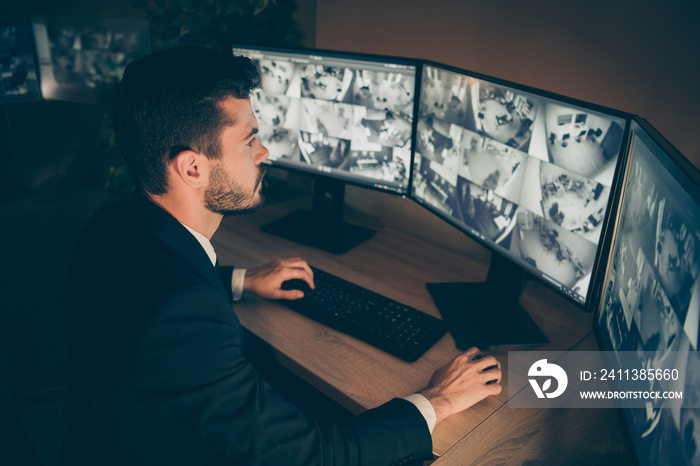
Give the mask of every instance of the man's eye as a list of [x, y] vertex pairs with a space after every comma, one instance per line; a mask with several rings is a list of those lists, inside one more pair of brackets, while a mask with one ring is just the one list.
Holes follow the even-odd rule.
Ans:
[[247, 146], [251, 147], [256, 138], [254, 136], [247, 144]]

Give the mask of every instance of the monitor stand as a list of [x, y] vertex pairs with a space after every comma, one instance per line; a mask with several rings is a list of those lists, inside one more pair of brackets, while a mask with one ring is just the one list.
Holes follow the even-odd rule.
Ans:
[[342, 221], [345, 204], [345, 183], [321, 177], [314, 177], [312, 203], [312, 210], [299, 210], [262, 226], [262, 231], [302, 244], [310, 246], [336, 254], [343, 254], [375, 235], [375, 230]]
[[550, 342], [519, 302], [522, 289], [527, 273], [515, 264], [494, 252], [492, 256], [486, 282], [464, 283], [428, 283], [427, 287], [431, 295], [456, 342], [457, 347], [463, 350], [475, 346], [481, 349], [507, 346], [511, 347], [538, 346], [546, 345]]

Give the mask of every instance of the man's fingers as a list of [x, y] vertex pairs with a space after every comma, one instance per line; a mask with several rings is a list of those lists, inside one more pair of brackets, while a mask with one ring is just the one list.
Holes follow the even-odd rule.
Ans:
[[468, 349], [463, 353], [467, 358], [469, 360], [474, 360], [478, 359], [482, 356], [482, 352], [477, 348], [476, 347], [472, 347]]
[[494, 356], [488, 355], [482, 355], [484, 356], [474, 362], [475, 365], [479, 370], [484, 371], [492, 367], [499, 368], [499, 363]]
[[286, 281], [294, 279], [298, 279], [302, 280], [308, 284], [311, 289], [314, 289], [315, 287], [313, 280], [313, 276], [308, 273], [305, 269], [299, 268], [285, 268], [279, 272], [279, 279], [280, 283], [286, 282]]
[[280, 264], [287, 267], [296, 268], [302, 268], [308, 272], [313, 277], [313, 272], [311, 268], [306, 261], [297, 257], [293, 257], [295, 258], [290, 258], [279, 261]]
[[486, 389], [488, 397], [489, 396], [491, 396], [500, 394], [502, 390], [502, 386], [495, 382], [493, 383], [487, 383]]
[[501, 393], [502, 389], [500, 382], [503, 376], [500, 364], [494, 356], [482, 353], [478, 348], [470, 348], [434, 373], [427, 388], [421, 392], [432, 404], [439, 421], [450, 415], [468, 408], [474, 405], [487, 397]]
[[502, 371], [494, 366], [494, 368], [488, 370], [482, 371], [481, 376], [482, 374], [482, 380], [485, 380], [487, 382], [500, 382], [502, 379]]
[[303, 291], [299, 290], [280, 290], [277, 294], [276, 299], [293, 300], [297, 300], [302, 298], [305, 296]]
[[313, 277], [313, 272], [308, 263], [300, 258], [292, 258], [279, 261], [278, 263], [281, 268], [279, 271], [282, 277], [282, 281], [293, 279], [303, 279], [313, 290], [315, 287]]

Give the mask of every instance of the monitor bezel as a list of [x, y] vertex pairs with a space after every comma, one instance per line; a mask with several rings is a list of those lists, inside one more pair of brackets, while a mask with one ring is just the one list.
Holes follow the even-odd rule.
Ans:
[[[608, 200], [607, 209], [602, 225], [602, 229], [591, 273], [591, 279], [585, 299], [582, 303], [571, 295], [563, 291], [555, 280], [537, 269], [517, 259], [491, 241], [480, 237], [451, 216], [440, 211], [428, 203], [422, 201], [413, 194], [414, 168], [412, 165], [408, 192], [407, 197], [419, 205], [468, 236], [489, 250], [493, 254], [499, 254], [525, 271], [528, 276], [535, 279], [554, 291], [576, 307], [585, 311], [589, 310], [588, 303], [592, 300], [593, 280], [597, 265], [604, 256], [602, 248], [613, 205], [613, 193], [618, 191], [617, 186], [619, 182], [622, 165], [622, 156], [628, 151], [630, 122], [634, 118], [632, 114], [548, 91], [452, 66], [428, 60], [422, 60], [420, 73], [421, 81], [423, 74], [423, 67], [429, 66], [481, 80], [508, 87], [540, 97], [555, 100], [563, 103], [622, 119], [624, 123], [623, 134], [621, 144], [610, 190], [611, 194]], [[416, 160], [415, 142], [412, 163]], [[416, 106], [416, 113], [420, 108], [420, 101]], [[417, 114], [413, 123], [419, 123]]]
[[[606, 248], [607, 261], [600, 261], [594, 269], [591, 282], [597, 285], [589, 291], [593, 293], [589, 300], [587, 311], [593, 313], [593, 331], [597, 346], [600, 351], [613, 351], [608, 345], [609, 341], [603, 328], [599, 323], [603, 307], [603, 301], [605, 297], [604, 289], [611, 270], [612, 262], [610, 255], [620, 222], [620, 208], [624, 199], [626, 188], [626, 183], [629, 172], [634, 140], [638, 138], [648, 147], [660, 164], [667, 168], [674, 179], [682, 178], [680, 183], [684, 188], [692, 185], [700, 197], [700, 170], [687, 159], [657, 130], [644, 118], [635, 115], [631, 122], [627, 148], [621, 164], [622, 168], [618, 181], [618, 188], [615, 193], [614, 212], [609, 212], [610, 219], [602, 241]], [[636, 462], [641, 464], [639, 453], [636, 446], [635, 434], [632, 430], [628, 409], [621, 407], [617, 410], [619, 419], [623, 426], [624, 437]], [[657, 155], [659, 149], [665, 154], [665, 160], [661, 160]]]
[[[666, 160], [657, 159], [665, 167], [675, 179], [684, 178], [681, 182], [682, 186], [694, 186], [700, 196], [700, 170], [686, 158], [659, 132], [646, 120], [636, 115], [631, 122], [629, 138], [622, 165], [617, 182], [618, 187], [615, 191], [615, 198], [614, 211], [609, 211], [610, 219], [606, 226], [601, 241], [607, 248], [608, 254], [612, 248], [620, 219], [620, 208], [624, 199], [626, 184], [634, 138], [637, 137], [649, 147], [649, 142], [666, 154]], [[604, 296], [604, 286], [609, 275], [612, 261], [608, 255], [608, 260], [599, 262], [593, 271], [592, 282], [596, 284], [596, 288], [590, 290], [596, 292], [591, 297], [588, 312], [594, 313], [594, 330], [601, 331], [596, 323], [600, 313]], [[596, 332], [596, 337], [600, 345], [600, 335]], [[635, 132], [635, 125], [643, 132]]]
[[234, 43], [231, 48], [232, 53], [236, 54], [236, 50], [247, 49], [261, 52], [306, 55], [318, 55], [324, 57], [370, 62], [394, 64], [404, 66], [413, 66], [415, 71], [414, 96], [411, 135], [411, 143], [407, 181], [404, 189], [397, 190], [386, 186], [381, 186], [379, 182], [372, 184], [370, 177], [366, 182], [359, 180], [339, 176], [335, 173], [329, 173], [317, 170], [277, 163], [274, 159], [266, 161], [267, 166], [277, 169], [286, 170], [311, 176], [314, 179], [318, 177], [334, 180], [343, 184], [372, 190], [406, 198], [410, 190], [412, 179], [412, 169], [415, 153], [415, 136], [417, 124], [418, 106], [417, 93], [420, 87], [421, 60], [412, 58], [362, 53], [299, 47], [292, 48], [263, 46]]

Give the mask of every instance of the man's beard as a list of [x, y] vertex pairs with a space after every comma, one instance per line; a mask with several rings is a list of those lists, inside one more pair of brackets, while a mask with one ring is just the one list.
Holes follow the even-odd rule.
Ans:
[[252, 194], [247, 194], [240, 185], [234, 183], [223, 168], [220, 163], [214, 163], [210, 172], [209, 186], [206, 190], [204, 199], [206, 208], [212, 212], [225, 216], [240, 215], [253, 212], [259, 209], [264, 203], [264, 198], [262, 192], [256, 200], [256, 194], [262, 182], [265, 172], [265, 166], [259, 165], [259, 172], [255, 187]]

